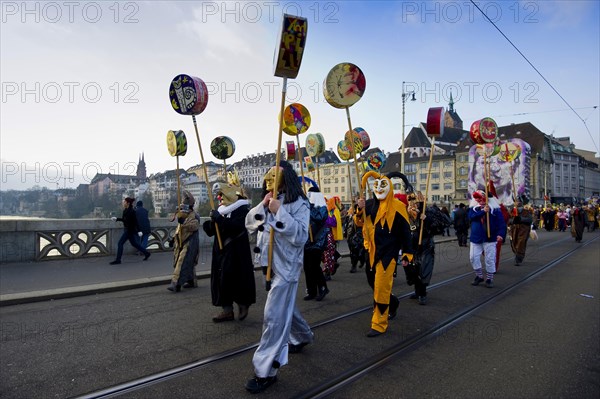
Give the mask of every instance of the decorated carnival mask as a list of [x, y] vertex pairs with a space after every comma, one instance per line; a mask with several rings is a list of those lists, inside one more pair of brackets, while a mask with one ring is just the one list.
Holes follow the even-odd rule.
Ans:
[[[275, 166], [274, 166], [265, 174], [264, 179], [266, 186], [267, 191], [273, 191], [275, 188], [275, 183], [276, 171]], [[282, 184], [283, 178], [283, 168], [280, 167], [280, 169], [278, 175], [278, 180], [277, 185], [278, 191]]]
[[484, 191], [478, 190], [474, 192], [473, 192], [472, 196], [477, 202], [480, 206], [485, 206], [486, 204], [486, 199]]
[[373, 183], [373, 192], [377, 199], [382, 200], [386, 198], [390, 192], [391, 188], [391, 184], [389, 179], [385, 177], [380, 177], [382, 178], [375, 179]]
[[227, 206], [235, 203], [239, 199], [245, 197], [239, 178], [237, 171], [232, 172], [228, 172], [227, 183], [220, 182], [216, 182], [213, 187], [213, 192], [217, 193], [217, 198], [219, 201], [219, 205]]

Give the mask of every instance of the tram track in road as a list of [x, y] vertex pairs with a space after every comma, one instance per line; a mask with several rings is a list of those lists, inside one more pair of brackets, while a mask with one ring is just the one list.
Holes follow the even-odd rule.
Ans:
[[[420, 345], [461, 321], [482, 307], [511, 291], [570, 256], [576, 249], [570, 251], [538, 268], [521, 279], [474, 304], [458, 311], [421, 333], [410, 336], [399, 343], [381, 351], [377, 355], [365, 360], [332, 378], [327, 378], [327, 382], [306, 390], [298, 397], [302, 398], [315, 397], [323, 397], [350, 384], [376, 368], [380, 367], [404, 352]], [[245, 354], [259, 346], [256, 342], [219, 353], [179, 366], [82, 395], [77, 398], [104, 398], [115, 397], [144, 390], [154, 385], [178, 378], [197, 370], [213, 366], [225, 361]], [[312, 329], [318, 329], [372, 310], [372, 306], [366, 306], [340, 314], [312, 324]], [[473, 275], [470, 271], [431, 285], [430, 290], [436, 290]], [[571, 238], [565, 238], [560, 240], [545, 244], [537, 248], [538, 251], [549, 247], [553, 247]], [[584, 246], [596, 241], [598, 237], [593, 240], [585, 243]], [[408, 293], [398, 297], [402, 299], [408, 297]], [[502, 263], [509, 262], [513, 259], [505, 259]]]
[[[574, 248], [554, 260], [549, 262], [528, 274], [524, 277], [487, 297], [483, 300], [453, 314], [449, 317], [430, 328], [405, 340], [348, 369], [332, 378], [328, 378], [327, 382], [316, 386], [294, 397], [296, 399], [312, 399], [323, 398], [351, 384], [372, 371], [387, 364], [395, 358], [428, 342], [462, 321], [480, 309], [512, 292], [571, 256], [581, 248], [595, 243], [600, 237], [596, 237], [579, 247]], [[467, 274], [471, 276], [472, 272]]]

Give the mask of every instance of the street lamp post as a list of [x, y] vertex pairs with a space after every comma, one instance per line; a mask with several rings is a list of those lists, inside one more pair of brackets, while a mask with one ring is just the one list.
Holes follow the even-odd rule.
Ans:
[[405, 105], [407, 96], [411, 95], [411, 101], [416, 101], [415, 95], [415, 91], [405, 92], [405, 83], [403, 80], [402, 85], [402, 136], [401, 153], [401, 157], [400, 172], [405, 174], [404, 165], [404, 157], [405, 149], [404, 145], [405, 139]]

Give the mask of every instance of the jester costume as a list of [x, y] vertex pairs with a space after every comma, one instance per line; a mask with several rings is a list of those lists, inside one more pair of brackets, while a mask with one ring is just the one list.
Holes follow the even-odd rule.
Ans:
[[398, 257], [402, 258], [403, 266], [407, 266], [412, 259], [411, 236], [409, 221], [406, 205], [394, 197], [391, 178], [369, 170], [363, 177], [362, 184], [364, 188], [369, 178], [374, 176], [373, 193], [377, 199], [370, 199], [365, 202], [363, 198], [359, 200], [359, 210], [355, 216], [356, 224], [363, 225], [364, 246], [368, 253], [370, 271], [374, 273], [373, 287], [374, 291], [373, 297], [374, 301], [371, 330], [366, 336], [371, 337], [377, 336], [387, 331], [390, 303], [394, 276]]

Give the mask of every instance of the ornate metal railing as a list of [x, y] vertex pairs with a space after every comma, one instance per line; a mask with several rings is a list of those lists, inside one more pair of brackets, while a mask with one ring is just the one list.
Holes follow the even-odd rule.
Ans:
[[[122, 223], [104, 219], [14, 219], [2, 218], [0, 222], [0, 262], [5, 263], [11, 262], [38, 261], [57, 259], [71, 259], [112, 255], [116, 253], [118, 241], [123, 231]], [[154, 252], [167, 251], [171, 250], [168, 244], [174, 233], [177, 223], [166, 219], [151, 219], [152, 230], [148, 243], [148, 249]], [[200, 232], [200, 245], [208, 247], [212, 244], [213, 239]], [[127, 245], [126, 252], [136, 252], [133, 248]]]

